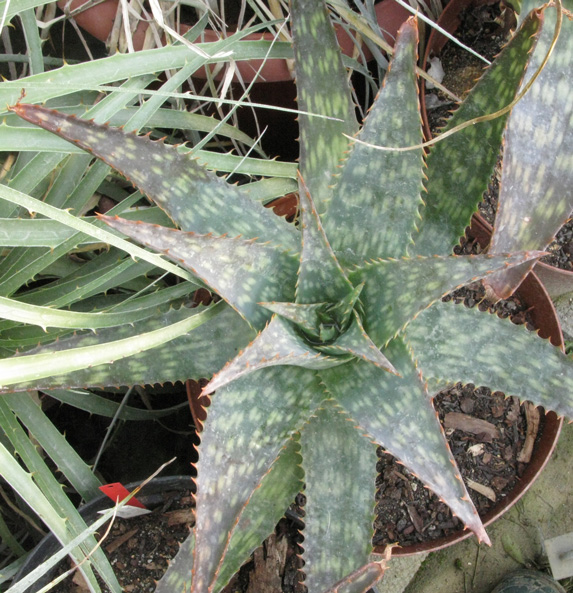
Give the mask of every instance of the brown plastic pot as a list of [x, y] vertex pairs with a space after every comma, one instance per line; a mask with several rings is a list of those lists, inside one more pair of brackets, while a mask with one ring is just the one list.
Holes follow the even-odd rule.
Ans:
[[[77, 24], [83, 29], [101, 41], [106, 41], [111, 31], [116, 17], [119, 0], [105, 0], [105, 1], [77, 14], [74, 18]], [[374, 6], [378, 22], [382, 29], [387, 42], [393, 44], [397, 32], [402, 23], [412, 14], [394, 0], [383, 0]], [[267, 60], [258, 76], [258, 80], [269, 82], [289, 81], [293, 79], [286, 60]], [[237, 61], [237, 68], [242, 80], [247, 83], [252, 82], [262, 62], [257, 60], [251, 62]], [[141, 21], [133, 34], [133, 43], [136, 50], [142, 49], [146, 31], [149, 25], [146, 21]], [[341, 28], [337, 28], [337, 36], [343, 51], [348, 55], [352, 53], [354, 46], [353, 39]], [[72, 11], [86, 4], [90, 0], [74, 0], [67, 6], [68, 0], [58, 0], [58, 6], [63, 10]], [[204, 31], [202, 39], [206, 42], [213, 42], [221, 39], [221, 33], [208, 29]], [[248, 35], [245, 39], [273, 39], [273, 35], [269, 33]], [[179, 32], [184, 33], [190, 29], [189, 25], [182, 24]], [[205, 77], [205, 71], [199, 70], [195, 75], [199, 77]], [[366, 59], [372, 58], [369, 52], [365, 51]], [[237, 75], [235, 81], [240, 80]]]
[[[537, 478], [549, 460], [557, 443], [563, 422], [554, 412], [546, 412], [544, 416], [541, 434], [536, 444], [530, 461], [517, 486], [485, 515], [481, 518], [486, 527], [498, 519], [522, 497]], [[531, 272], [514, 293], [530, 310], [532, 321], [541, 337], [550, 340], [553, 345], [563, 350], [563, 336], [552, 301], [535, 273]], [[466, 529], [446, 537], [435, 540], [393, 549], [393, 556], [407, 556], [440, 550], [460, 542], [474, 535], [471, 531]], [[491, 227], [478, 215], [474, 215], [468, 235], [477, 240], [482, 249], [488, 246], [491, 235]], [[375, 552], [382, 553], [383, 548], [377, 548]]]

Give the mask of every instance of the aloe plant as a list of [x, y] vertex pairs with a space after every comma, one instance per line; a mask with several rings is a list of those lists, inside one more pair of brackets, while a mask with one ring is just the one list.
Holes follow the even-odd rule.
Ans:
[[[390, 70], [364, 124], [357, 123], [348, 81], [325, 4], [315, 0], [292, 0], [292, 23], [300, 115], [299, 220], [291, 225], [251, 198], [249, 185], [234, 186], [211, 171], [188, 150], [30, 104], [13, 104], [13, 112], [94, 154], [128, 178], [172, 219], [177, 229], [108, 216], [100, 217], [113, 229], [170, 259], [224, 300], [197, 314], [183, 309], [166, 311], [161, 324], [169, 334], [155, 340], [157, 324], [145, 319], [111, 332], [81, 333], [0, 362], [0, 382], [4, 390], [149, 383], [211, 377], [203, 392], [211, 398], [201, 439], [194, 532], [158, 586], [158, 591], [218, 592], [268, 534], [301, 488], [305, 490], [304, 570], [309, 591], [365, 591], [381, 578], [384, 563], [371, 562], [377, 445], [384, 446], [448, 504], [455, 514], [484, 542], [489, 540], [457, 469], [433, 407], [431, 394], [438, 386], [460, 381], [486, 385], [573, 417], [573, 365], [566, 356], [533, 333], [495, 316], [441, 301], [441, 297], [457, 287], [539, 258], [542, 252], [465, 256], [449, 255], [458, 239], [450, 220], [469, 222], [472, 211], [456, 205], [457, 191], [478, 195], [485, 187], [501, 141], [503, 119], [470, 127], [435, 146], [426, 159], [419, 147], [408, 151], [379, 150], [375, 147], [417, 147], [422, 139], [415, 71], [417, 32], [415, 20], [408, 21], [400, 32]], [[542, 12], [533, 11], [454, 116], [459, 120], [498, 110], [514, 98], [540, 27]], [[52, 314], [49, 323], [63, 324], [65, 315]], [[84, 364], [92, 355], [99, 364], [95, 367]], [[42, 313], [40, 306], [29, 314], [36, 320]]]

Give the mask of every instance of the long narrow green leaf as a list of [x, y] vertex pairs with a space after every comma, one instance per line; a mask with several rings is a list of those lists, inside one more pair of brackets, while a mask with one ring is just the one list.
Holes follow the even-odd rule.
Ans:
[[158, 312], [156, 307], [146, 308], [138, 308], [129, 312], [103, 312], [85, 313], [73, 311], [68, 311], [26, 304], [12, 299], [0, 297], [0, 317], [23, 323], [38, 325], [43, 328], [52, 327], [78, 329], [97, 329], [133, 323], [152, 316]]
[[[13, 247], [47, 247], [54, 248], [77, 233], [72, 228], [55, 220], [39, 218], [1, 218], [0, 223], [0, 246]], [[122, 216], [129, 218], [166, 226], [170, 224], [169, 220], [159, 208], [149, 208], [142, 210], [124, 212]], [[81, 233], [77, 238], [79, 242], [77, 247], [81, 248], [90, 245], [101, 245], [102, 241]], [[81, 219], [91, 224], [97, 219], [91, 217], [85, 217]]]
[[[295, 179], [298, 167], [295, 163], [268, 160], [213, 152], [205, 150], [199, 150], [193, 154], [208, 167], [215, 170], [226, 172], [242, 173], [255, 176], [264, 175]], [[49, 169], [55, 167], [62, 153], [80, 154], [83, 150], [43, 130], [38, 129], [17, 127], [0, 124], [0, 151], [44, 151], [48, 153], [59, 153], [52, 156], [54, 160]], [[189, 152], [189, 150], [182, 147], [180, 152]], [[38, 183], [38, 178], [33, 178], [34, 183]]]
[[[216, 131], [217, 135], [233, 139], [243, 143], [247, 146], [254, 146], [254, 140], [235, 126], [222, 122], [213, 117], [174, 109], [158, 108], [152, 116], [146, 118], [145, 127], [154, 129], [161, 128], [180, 130], [192, 130], [202, 132], [209, 132]], [[126, 107], [108, 118], [107, 123], [114, 126], [124, 126], [129, 122], [133, 120], [134, 116], [140, 117], [142, 109], [141, 107]], [[88, 108], [84, 103], [68, 107], [58, 105], [59, 100], [50, 101], [50, 106], [65, 114], [83, 116]], [[9, 114], [2, 118], [4, 123], [2, 129], [11, 129], [10, 133], [15, 134], [14, 128], [22, 128], [22, 120], [13, 114]]]
[[[32, 362], [36, 353], [49, 360], [49, 353], [57, 356], [62, 365], [61, 374], [47, 374], [44, 379], [36, 379], [25, 382], [25, 378], [15, 377], [16, 383], [3, 391], [26, 391], [32, 389], [82, 388], [87, 385], [103, 387], [151, 384], [209, 378], [253, 339], [254, 333], [244, 321], [232, 309], [221, 302], [214, 308], [203, 310], [199, 308], [189, 312], [184, 309], [171, 311], [166, 314], [136, 324], [100, 330], [97, 334], [88, 332], [65, 338], [27, 354], [28, 359]], [[177, 330], [183, 332], [181, 336], [172, 340], [164, 347], [151, 349], [116, 360], [113, 364], [106, 364], [109, 360], [110, 347], [125, 353], [118, 340], [127, 340], [135, 352], [142, 336], [146, 336], [158, 327], [163, 327], [169, 332]], [[98, 359], [90, 361], [78, 370], [72, 371], [66, 366], [63, 351], [68, 351], [72, 359], [75, 349], [92, 347], [98, 354]], [[189, 333], [185, 332], [184, 323], [193, 324], [192, 314], [198, 317], [197, 323], [208, 319], [203, 316], [214, 314], [217, 309], [218, 314]], [[5, 369], [11, 369], [11, 363], [18, 358], [0, 360], [0, 377]], [[100, 360], [102, 364], [95, 365]]]
[[43, 73], [44, 69], [44, 65], [42, 53], [42, 42], [40, 38], [39, 31], [36, 21], [35, 15], [35, 11], [31, 9], [20, 11], [19, 15], [23, 28], [26, 41], [30, 71], [31, 75]]
[[131, 244], [108, 231], [80, 219], [65, 211], [60, 210], [13, 189], [0, 185], [0, 198], [21, 206], [32, 212], [37, 212], [79, 231], [94, 237], [103, 242], [108, 243], [126, 251], [133, 257], [137, 257], [187, 280], [193, 281], [193, 276], [180, 268], [167, 262], [160, 257]]
[[[0, 466], [3, 477], [22, 497], [51, 530], [61, 543], [65, 545], [86, 528], [85, 523], [61, 487], [16, 419], [10, 411], [6, 402], [0, 398], [0, 420], [16, 451], [28, 468], [29, 474], [19, 467], [17, 472], [13, 466], [19, 464], [12, 458], [8, 459], [6, 450], [0, 445]], [[101, 575], [114, 592], [120, 590], [116, 577], [101, 549], [97, 549], [93, 556]], [[75, 561], [79, 562], [87, 552], [97, 545], [93, 537], [82, 545], [83, 552], [77, 549], [71, 553]], [[99, 592], [99, 587], [89, 566], [85, 566], [82, 571], [92, 588]], [[28, 498], [33, 494], [35, 498]]]
[[[60, 258], [64, 257], [67, 253], [73, 249], [76, 244], [76, 239], [73, 237], [61, 243], [51, 250], [47, 249], [30, 248], [18, 249], [13, 250], [2, 263], [2, 270], [0, 282], [0, 293], [7, 297], [12, 295], [28, 282], [33, 281], [38, 275], [43, 273], [49, 265], [54, 263]], [[0, 198], [3, 194], [4, 186], [0, 186]], [[48, 206], [44, 204], [43, 207]]]
[[0, 0], [0, 18], [5, 16], [6, 20], [5, 25], [7, 25], [13, 17], [19, 14], [20, 12], [42, 6], [51, 2], [51, 0]]
[[13, 584], [6, 593], [26, 593], [31, 585], [35, 583], [44, 575], [68, 555], [72, 550], [94, 534], [103, 526], [115, 517], [118, 509], [124, 506], [129, 500], [125, 499], [115, 507], [108, 510], [98, 519], [65, 545], [57, 552], [52, 555], [29, 573], [21, 578], [17, 583]]
[[[26, 551], [14, 536], [7, 525], [3, 514], [0, 513], [0, 537], [9, 559], [10, 555], [20, 557], [26, 557]], [[0, 570], [0, 585], [8, 578], [5, 578], [5, 570], [4, 568]], [[14, 572], [13, 574], [10, 576], [14, 576]]]
[[[27, 355], [0, 360], [0, 386], [5, 389], [9, 386], [19, 383], [38, 380], [103, 364], [109, 364], [122, 359], [162, 345], [189, 332], [210, 319], [218, 313], [221, 308], [218, 304], [212, 306], [197, 314], [190, 310], [185, 314], [183, 319], [170, 325], [128, 338], [91, 346], [79, 347], [72, 350], [53, 351]], [[138, 377], [133, 377], [133, 382], [139, 382]]]
[[[125, 54], [118, 53], [106, 58], [75, 65], [66, 65], [61, 68], [15, 81], [4, 81], [0, 86], [0, 113], [5, 112], [7, 107], [15, 104], [20, 99], [23, 88], [26, 92], [26, 100], [32, 103], [45, 101], [55, 97], [59, 97], [82, 90], [99, 90], [103, 85], [143, 75], [181, 68], [187, 64], [192, 64], [197, 68], [203, 66], [206, 60], [182, 45], [169, 45], [162, 48]], [[257, 29], [253, 27], [239, 31], [234, 35], [214, 43], [196, 44], [199, 48], [212, 55], [220, 54], [220, 58], [212, 58], [211, 63], [223, 62], [229, 59], [222, 54], [232, 50], [234, 58], [240, 60], [263, 59], [292, 59], [292, 49], [289, 43], [260, 40], [248, 41], [242, 39]], [[109, 89], [119, 91], [114, 86]]]
[[2, 399], [25, 426], [34, 437], [40, 447], [45, 451], [72, 486], [84, 500], [89, 501], [100, 494], [99, 487], [101, 483], [88, 466], [80, 457], [42, 411], [37, 402], [33, 401], [32, 396], [27, 394], [5, 394]]
[[93, 393], [82, 390], [44, 390], [42, 391], [54, 399], [89, 413], [111, 418], [115, 417], [121, 420], [142, 421], [148, 421], [172, 415], [188, 407], [188, 402], [184, 402], [172, 407], [152, 410], [148, 410], [127, 406], [123, 406], [119, 403], [110, 400]]

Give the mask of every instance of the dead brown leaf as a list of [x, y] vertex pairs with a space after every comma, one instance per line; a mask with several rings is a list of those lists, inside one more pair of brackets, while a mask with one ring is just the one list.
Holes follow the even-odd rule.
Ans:
[[491, 442], [492, 440], [500, 437], [499, 430], [491, 423], [481, 419], [470, 416], [466, 414], [455, 412], [450, 412], [445, 415], [444, 422], [445, 429], [454, 429], [461, 430], [465, 432], [480, 436], [480, 439], [484, 442]]

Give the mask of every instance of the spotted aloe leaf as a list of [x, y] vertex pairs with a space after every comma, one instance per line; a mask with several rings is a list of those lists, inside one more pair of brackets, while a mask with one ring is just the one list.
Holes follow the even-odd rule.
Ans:
[[333, 175], [349, 143], [344, 134], [352, 136], [358, 129], [353, 102], [347, 80], [348, 75], [344, 67], [325, 4], [311, 0], [297, 0], [297, 10], [290, 11], [293, 33], [298, 41], [294, 45], [296, 77], [299, 109], [304, 112], [299, 117], [300, 147], [300, 172], [315, 201], [319, 212], [324, 212], [332, 192]]
[[351, 282], [364, 282], [365, 286], [361, 295], [361, 300], [365, 310], [365, 317], [368, 321], [367, 330], [376, 343], [381, 346], [397, 334], [421, 311], [446, 294], [459, 287], [487, 276], [497, 271], [517, 266], [526, 261], [537, 260], [544, 252], [527, 252], [508, 255], [493, 256], [487, 255], [461, 257], [454, 256], [392, 260], [382, 260], [365, 264], [350, 273]]
[[[370, 146], [354, 143], [341, 172], [325, 217], [325, 230], [340, 261], [345, 265], [360, 264], [371, 258], [404, 256], [411, 237], [415, 229], [415, 215], [422, 203], [420, 196], [423, 176], [421, 149], [402, 153], [378, 151]], [[359, 141], [382, 146], [414, 146], [422, 142], [422, 133], [415, 72], [414, 68], [416, 51], [417, 31], [411, 28], [403, 33], [396, 47], [396, 55], [380, 92], [358, 137]]]
[[260, 329], [269, 321], [270, 313], [258, 305], [259, 301], [292, 299], [294, 295], [293, 287], [296, 281], [297, 259], [280, 249], [268, 243], [262, 244], [255, 241], [225, 236], [203, 235], [195, 233], [185, 233], [156, 225], [103, 216], [103, 220], [113, 228], [162, 253], [191, 271], [214, 291], [220, 295], [254, 327]]
[[[545, 249], [573, 212], [573, 158], [573, 103], [571, 99], [570, 65], [573, 58], [573, 23], [565, 16], [557, 44], [550, 59], [533, 87], [515, 107], [509, 118], [506, 134], [498, 209], [489, 251], [493, 253], [521, 249]], [[500, 298], [508, 298], [534, 264], [530, 264], [495, 275], [486, 282]], [[545, 25], [526, 73], [526, 80], [539, 68], [552, 40], [556, 16], [555, 11], [547, 13]], [[526, 11], [535, 6], [533, 2], [525, 2], [521, 10]], [[565, 2], [565, 6], [571, 10], [573, 3]]]
[[[301, 465], [302, 461], [298, 434], [295, 434], [286, 444], [271, 467], [269, 471], [262, 479], [260, 485], [253, 493], [241, 514], [237, 525], [230, 538], [225, 563], [221, 567], [218, 577], [217, 582], [222, 587], [249, 557], [252, 552], [266, 536], [274, 530], [278, 522], [284, 515], [285, 509], [294, 502], [297, 495], [304, 487], [304, 473]], [[215, 590], [219, 588], [216, 583]]]
[[[482, 540], [488, 542], [489, 538], [468, 495], [452, 456], [447, 446], [442, 428], [438, 420], [425, 387], [403, 341], [399, 338], [392, 341], [385, 351], [396, 367], [401, 376], [393, 375], [363, 361], [354, 361], [343, 366], [320, 371], [320, 375], [327, 389], [362, 432], [384, 447], [447, 503], [456, 515]], [[372, 468], [372, 479], [375, 479], [375, 468]], [[396, 425], [400, 425], [400, 432], [396, 432]]]
[[302, 248], [296, 295], [296, 303], [315, 303], [320, 298], [330, 302], [337, 302], [352, 293], [354, 288], [337, 260], [325, 234], [318, 213], [305, 183], [301, 178], [300, 183], [300, 201], [302, 236]]
[[[306, 515], [304, 532], [303, 557], [305, 564], [305, 584], [310, 591], [325, 591], [343, 575], [353, 572], [360, 563], [367, 564], [372, 550], [371, 543], [374, 517], [376, 464], [376, 445], [354, 428], [354, 424], [332, 400], [327, 400], [301, 433], [303, 464], [307, 484], [305, 510]], [[344, 515], [347, 519], [343, 522], [337, 521], [335, 517]], [[336, 471], [339, 466], [345, 466], [345, 472]], [[353, 549], [352, 554], [348, 554], [347, 549]]]
[[[507, 118], [508, 115], [467, 127], [431, 147], [427, 162], [424, 205], [418, 225], [419, 232], [414, 236], [414, 244], [408, 252], [422, 255], [432, 254], [443, 255], [450, 254], [469, 224], [472, 216], [487, 187], [500, 151], [501, 138]], [[543, 16], [539, 11], [529, 14], [518, 31], [493, 63], [488, 68], [444, 128], [445, 132], [470, 119], [498, 111], [511, 103], [515, 96], [540, 30]]]
[[[300, 447], [296, 435], [286, 445], [268, 472], [262, 479], [260, 486], [255, 491], [242, 512], [238, 523], [229, 540], [225, 562], [217, 576], [217, 581], [222, 587], [249, 557], [252, 551], [273, 529], [284, 513], [284, 509], [293, 502], [297, 494], [303, 487], [303, 472], [301, 466]], [[157, 585], [156, 593], [169, 593], [189, 590], [193, 566], [194, 536], [192, 535], [182, 545], [176, 557], [170, 564], [165, 574]], [[214, 590], [221, 588], [215, 585]]]
[[[532, 334], [522, 326], [517, 326], [507, 319], [502, 319], [492, 314], [483, 314], [479, 311], [449, 303], [431, 307], [422, 313], [406, 330], [406, 339], [425, 378], [433, 380], [432, 387], [458, 381], [482, 385], [528, 400], [560, 415], [573, 416], [573, 402], [570, 395], [573, 391], [573, 369], [569, 358], [545, 340], [532, 338]], [[439, 340], [430, 329], [437, 326], [443, 329]], [[475, 352], [473, 356], [467, 358], [467, 351]], [[527, 358], [522, 357], [525, 350]]]
[[240, 378], [217, 392], [208, 410], [208, 421], [201, 435], [201, 451], [198, 464], [195, 544], [192, 592], [212, 591], [223, 561], [230, 562], [227, 556], [229, 543], [239, 524], [238, 520], [265, 476], [292, 435], [299, 430], [325, 397], [324, 391], [315, 372], [298, 367], [279, 366], [263, 369], [245, 378]]
[[180, 152], [176, 147], [133, 134], [126, 134], [119, 128], [108, 127], [33, 105], [17, 104], [11, 109], [23, 118], [59, 135], [100, 158], [124, 175], [145, 194], [165, 210], [181, 229], [204, 234], [212, 232], [218, 235], [227, 233], [233, 236], [241, 235], [247, 239], [272, 240], [286, 248], [299, 249], [294, 231], [285, 221], [249, 198], [238, 186], [229, 185], [226, 181], [204, 167], [193, 154]]
[[324, 310], [328, 308], [328, 303], [318, 303], [303, 305], [287, 302], [261, 302], [259, 304], [272, 312], [277, 314], [281, 317], [289, 320], [296, 325], [315, 338], [319, 339], [320, 333], [319, 328], [321, 319], [320, 315]]
[[396, 370], [390, 362], [368, 335], [364, 329], [360, 316], [356, 310], [352, 310], [352, 318], [345, 332], [340, 335], [332, 344], [320, 346], [318, 349], [325, 354], [331, 353], [339, 356], [342, 354], [350, 354], [354, 358], [361, 358], [383, 369], [397, 374]]
[[314, 349], [304, 341], [289, 322], [275, 315], [268, 325], [247, 348], [225, 366], [211, 381], [204, 389], [204, 393], [208, 394], [239, 378], [264, 368], [275, 366], [289, 365], [312, 369], [328, 368], [343, 363], [345, 359], [331, 358]]

